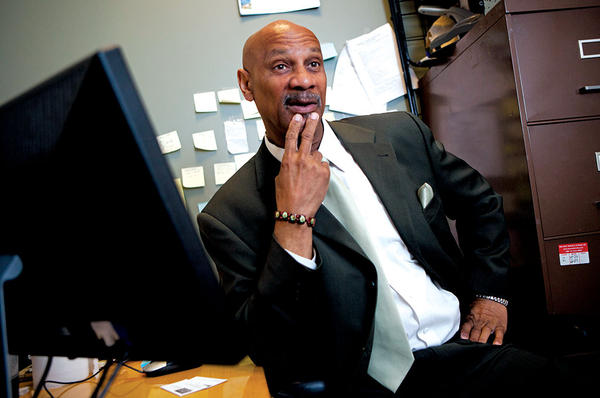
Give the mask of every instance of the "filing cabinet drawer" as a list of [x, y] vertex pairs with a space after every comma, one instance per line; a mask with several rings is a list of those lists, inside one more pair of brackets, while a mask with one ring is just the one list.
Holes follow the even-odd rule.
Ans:
[[600, 1], [596, 0], [504, 0], [506, 12], [511, 13], [545, 10], [556, 10], [580, 7], [588, 7], [596, 5], [600, 6]]
[[[600, 86], [600, 7], [510, 15], [506, 17], [511, 21], [509, 33], [514, 43], [515, 53], [523, 94], [527, 122], [600, 115], [600, 92], [581, 94], [578, 90], [583, 87]], [[581, 44], [581, 52], [579, 40], [588, 40]]]
[[530, 150], [537, 189], [543, 237], [600, 231], [600, 208], [597, 203], [600, 199], [600, 172], [596, 152], [600, 152], [600, 119], [593, 120], [533, 126], [528, 127], [531, 146]]
[[544, 273], [547, 280], [548, 301], [552, 303], [550, 311], [557, 314], [596, 314], [600, 313], [600, 235], [589, 235], [575, 238], [546, 241], [544, 247], [546, 258]]

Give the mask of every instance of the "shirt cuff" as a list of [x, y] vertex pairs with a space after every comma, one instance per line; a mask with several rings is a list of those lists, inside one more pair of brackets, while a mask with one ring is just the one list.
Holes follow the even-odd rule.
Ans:
[[302, 265], [312, 270], [316, 270], [317, 266], [316, 261], [316, 253], [314, 249], [313, 250], [313, 258], [311, 259], [306, 258], [302, 256], [296, 254], [286, 249], [284, 249], [293, 259]]

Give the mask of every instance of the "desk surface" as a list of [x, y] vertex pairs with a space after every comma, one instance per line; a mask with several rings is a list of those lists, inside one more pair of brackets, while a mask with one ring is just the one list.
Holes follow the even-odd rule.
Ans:
[[[156, 377], [147, 377], [133, 370], [122, 366], [106, 397], [111, 398], [120, 398], [124, 397], [133, 398], [149, 397], [156, 398], [172, 398], [177, 396], [160, 388], [161, 385], [168, 384], [197, 376], [220, 378], [228, 379], [227, 381], [211, 388], [187, 395], [185, 397], [197, 398], [269, 398], [270, 396], [262, 368], [254, 365], [247, 357], [236, 365], [231, 366], [215, 365], [204, 365], [197, 368]], [[50, 391], [54, 397], [59, 398], [90, 397], [97, 384], [98, 377], [84, 383], [51, 389]], [[140, 362], [133, 361], [127, 364], [139, 370]], [[43, 389], [39, 397], [49, 397]], [[30, 398], [34, 392], [30, 392], [22, 397]]]

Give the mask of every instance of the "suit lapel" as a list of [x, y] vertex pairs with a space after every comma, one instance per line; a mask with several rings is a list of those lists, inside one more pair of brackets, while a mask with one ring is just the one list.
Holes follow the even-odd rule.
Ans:
[[427, 231], [428, 227], [424, 218], [418, 216], [422, 210], [418, 205], [416, 193], [411, 189], [417, 185], [397, 160], [393, 148], [385, 139], [383, 133], [376, 133], [371, 130], [341, 122], [342, 123], [331, 123], [332, 128], [343, 144], [363, 171], [381, 200], [402, 239], [413, 256], [422, 262], [424, 260], [418, 243], [422, 238], [426, 241], [432, 237], [420, 236]]

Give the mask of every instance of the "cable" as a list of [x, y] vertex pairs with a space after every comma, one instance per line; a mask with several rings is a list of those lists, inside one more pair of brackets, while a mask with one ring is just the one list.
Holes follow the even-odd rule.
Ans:
[[145, 373], [142, 370], [138, 369], [135, 368], [129, 365], [125, 362], [123, 362], [123, 366], [124, 366], [130, 369], [139, 373]]
[[67, 382], [61, 381], [50, 380], [46, 380], [45, 383], [50, 383], [67, 385], [74, 384], [82, 383], [89, 380], [93, 378], [97, 375], [102, 371], [103, 371], [106, 365], [105, 365], [93, 374], [86, 378], [81, 380]]
[[123, 365], [125, 361], [124, 360], [118, 362], [113, 373], [107, 383], [102, 392], [99, 396], [98, 398], [104, 398], [105, 395], [108, 391], [112, 383], [116, 377], [120, 369]]
[[103, 369], [103, 371], [99, 381], [91, 396], [91, 398], [97, 398], [98, 393], [105, 379], [109, 369], [115, 361], [111, 358], [106, 360], [106, 364]]
[[102, 392], [98, 395], [101, 386], [106, 376], [108, 368], [115, 362], [111, 360], [106, 362], [106, 364], [93, 374], [86, 378], [81, 380], [64, 382], [66, 381], [45, 380], [49, 371], [49, 367], [51, 364], [52, 357], [50, 357], [38, 386], [32, 398], [37, 396], [41, 391], [42, 386], [50, 398], [54, 398], [53, 394], [47, 389], [47, 384], [51, 383], [55, 384], [68, 385], [76, 384], [85, 382], [97, 376], [100, 372], [104, 372], [96, 387], [96, 388], [92, 396], [93, 397], [103, 398], [116, 376], [121, 367], [124, 366], [132, 370], [140, 373], [144, 373], [143, 371], [126, 364], [127, 360], [124, 360], [117, 362], [117, 366], [114, 371]]
[[46, 378], [50, 370], [53, 359], [53, 356], [49, 356], [43, 373], [41, 377], [38, 382], [36, 389], [32, 397], [33, 398], [37, 398], [39, 395], [45, 383]]
[[47, 394], [48, 394], [50, 398], [54, 398], [53, 394], [50, 392], [46, 385], [46, 383], [44, 383], [43, 387]]

